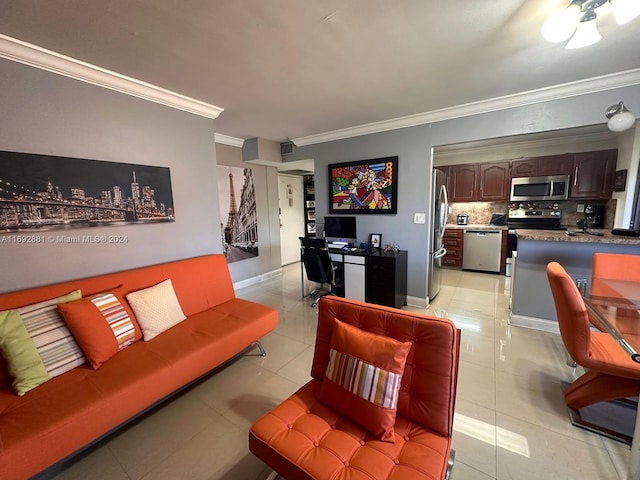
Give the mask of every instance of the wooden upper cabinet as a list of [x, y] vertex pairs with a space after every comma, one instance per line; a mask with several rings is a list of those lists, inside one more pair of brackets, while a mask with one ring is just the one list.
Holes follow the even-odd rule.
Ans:
[[538, 158], [538, 176], [567, 175], [571, 174], [573, 159], [573, 154], [564, 154], [560, 155], [557, 155], [541, 157]]
[[510, 197], [511, 178], [524, 177], [570, 175], [569, 199], [602, 199], [611, 198], [611, 189], [617, 161], [617, 149], [573, 154], [562, 154], [486, 163], [462, 164], [436, 167], [447, 174], [447, 185], [450, 202], [499, 201], [508, 201]]
[[562, 154], [560, 155], [555, 155], [540, 157], [525, 158], [520, 160], [514, 160], [511, 164], [511, 177], [532, 177], [539, 176], [566, 175], [571, 174], [573, 159], [573, 154]]
[[447, 182], [449, 187], [449, 202], [469, 202], [477, 200], [478, 180], [479, 164], [464, 164], [462, 165], [454, 165], [450, 166], [449, 181]]
[[477, 199], [481, 201], [500, 201], [509, 199], [510, 187], [510, 164], [507, 160], [506, 162], [501, 162], [481, 164], [479, 182], [480, 186]]
[[601, 151], [578, 153], [573, 155], [573, 170], [569, 197], [573, 199], [586, 199], [611, 198], [611, 188], [617, 161], [617, 150], [605, 150]]
[[511, 168], [511, 177], [531, 177], [538, 176], [538, 162], [536, 158], [524, 158], [526, 159], [516, 160], [512, 161]]

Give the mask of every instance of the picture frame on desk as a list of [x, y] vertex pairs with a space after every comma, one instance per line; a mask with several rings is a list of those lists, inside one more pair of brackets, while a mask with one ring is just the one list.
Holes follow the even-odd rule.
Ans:
[[382, 242], [381, 241], [382, 235], [378, 233], [371, 233], [369, 237], [369, 248], [374, 249], [380, 249], [381, 247]]

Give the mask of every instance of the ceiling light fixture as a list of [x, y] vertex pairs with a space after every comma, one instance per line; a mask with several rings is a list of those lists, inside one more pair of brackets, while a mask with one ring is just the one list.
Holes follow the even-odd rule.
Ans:
[[635, 116], [629, 111], [622, 101], [611, 106], [606, 110], [605, 115], [609, 120], [608, 123], [608, 127], [611, 131], [618, 132], [624, 131], [630, 128], [635, 124], [636, 120]]
[[597, 17], [596, 9], [609, 2], [613, 8], [616, 17], [617, 23], [621, 25], [629, 22], [640, 15], [640, 0], [572, 0], [568, 7], [551, 15], [542, 26], [542, 35], [548, 42], [559, 43], [570, 39], [565, 48], [572, 49], [579, 48], [597, 43], [603, 38], [598, 32], [596, 23]]

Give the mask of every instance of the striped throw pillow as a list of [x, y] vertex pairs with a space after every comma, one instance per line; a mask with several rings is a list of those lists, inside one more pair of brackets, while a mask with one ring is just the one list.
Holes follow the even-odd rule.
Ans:
[[80, 289], [66, 295], [50, 300], [18, 308], [17, 310], [21, 316], [25, 326], [40, 356], [50, 378], [60, 375], [87, 362], [83, 354], [70, 331], [66, 326], [57, 309], [57, 304], [82, 298]]
[[399, 387], [402, 379], [402, 374], [390, 372], [348, 354], [331, 349], [329, 363], [326, 373], [327, 378], [346, 390], [373, 404], [386, 408], [396, 409], [397, 405]]
[[407, 357], [412, 346], [412, 342], [400, 342], [391, 338], [366, 332], [336, 319], [333, 327], [330, 348], [330, 358], [320, 390], [319, 400], [357, 423], [382, 441], [393, 442], [398, 395]]
[[85, 357], [59, 315], [56, 307], [57, 303], [81, 298], [80, 289], [63, 296], [10, 310], [0, 312], [0, 349], [7, 362], [9, 372], [13, 379], [13, 388], [20, 396], [50, 379], [85, 363]]
[[142, 333], [133, 313], [124, 298], [125, 291], [122, 286], [72, 302], [60, 303], [58, 308], [66, 324], [94, 369], [98, 368], [117, 353], [142, 338]]

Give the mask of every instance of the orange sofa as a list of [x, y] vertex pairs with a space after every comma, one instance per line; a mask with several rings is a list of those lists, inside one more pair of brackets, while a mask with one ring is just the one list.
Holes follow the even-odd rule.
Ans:
[[278, 320], [277, 310], [236, 297], [226, 261], [222, 254], [194, 258], [9, 293], [0, 294], [0, 310], [11, 309], [56, 297], [80, 288], [85, 296], [123, 285], [127, 293], [151, 286], [170, 278], [186, 319], [148, 342], [139, 341], [121, 351], [95, 371], [86, 364], [49, 380], [20, 397], [13, 391], [5, 360], [0, 356], [0, 478], [7, 480], [28, 478], [66, 459], [189, 384], [210, 372], [247, 348], [276, 327]]
[[[460, 332], [450, 320], [325, 295], [320, 301], [316, 345], [311, 372], [312, 380], [286, 400], [257, 421], [250, 430], [249, 447], [253, 453], [285, 478], [295, 480], [430, 480], [446, 478], [454, 461], [450, 452], [459, 357]], [[399, 390], [393, 442], [380, 441], [350, 419], [318, 400], [329, 360], [332, 332], [336, 324], [336, 319], [354, 326], [363, 331], [411, 343]]]

